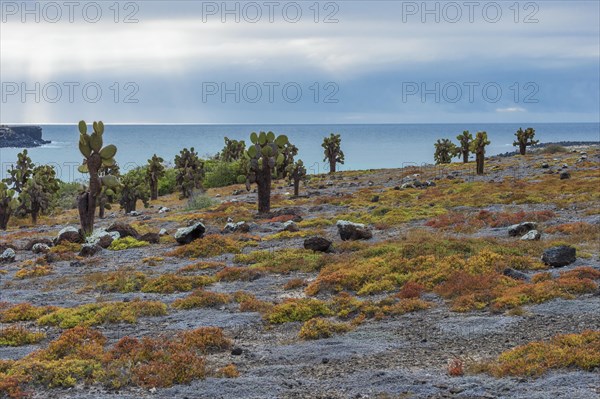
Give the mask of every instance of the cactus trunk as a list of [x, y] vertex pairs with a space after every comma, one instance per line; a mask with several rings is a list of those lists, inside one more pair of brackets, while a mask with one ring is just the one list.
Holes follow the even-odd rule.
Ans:
[[35, 205], [33, 205], [31, 211], [31, 216], [32, 224], [35, 225], [37, 224], [39, 212], [39, 207]]
[[257, 176], [258, 196], [258, 213], [266, 213], [270, 212], [270, 200], [271, 182], [272, 178], [270, 169], [265, 168], [265, 170]]
[[520, 155], [526, 155], [526, 143], [522, 142], [520, 142], [519, 145]]
[[87, 164], [90, 177], [89, 186], [89, 190], [78, 197], [78, 208], [82, 233], [87, 236], [93, 232], [93, 228], [96, 208], [97, 198], [101, 191], [101, 185], [98, 173], [102, 162], [99, 154], [93, 154], [88, 160]]
[[300, 178], [294, 178], [294, 196], [298, 197], [299, 195]]
[[11, 211], [9, 207], [8, 208], [8, 201], [6, 201], [7, 203], [0, 206], [0, 230], [6, 230], [11, 215]]
[[329, 159], [330, 169], [329, 173], [332, 174], [336, 172], [336, 159], [337, 158], [333, 157]]
[[469, 150], [467, 149], [468, 150], [464, 150], [462, 151], [463, 159], [463, 163], [468, 163]]
[[483, 175], [484, 173], [484, 154], [480, 153], [477, 153], [476, 156], [476, 173], [479, 175]]
[[150, 182], [151, 196], [151, 200], [157, 200], [158, 196], [158, 181], [154, 179], [151, 179]]
[[98, 209], [98, 215], [99, 219], [104, 219], [105, 215], [105, 201], [101, 200]]

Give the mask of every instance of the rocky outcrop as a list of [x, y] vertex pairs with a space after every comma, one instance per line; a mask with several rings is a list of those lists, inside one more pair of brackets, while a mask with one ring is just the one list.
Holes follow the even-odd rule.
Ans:
[[541, 260], [547, 265], [554, 267], [560, 267], [568, 265], [576, 261], [576, 250], [574, 247], [563, 245], [557, 246], [544, 250]]
[[537, 228], [537, 224], [534, 222], [524, 222], [517, 224], [508, 227], [508, 235], [512, 237], [519, 236], [521, 236]]
[[132, 237], [139, 240], [139, 234], [135, 228], [128, 224], [123, 222], [115, 222], [105, 230], [108, 232], [118, 232], [121, 238], [128, 237]]
[[0, 126], [0, 148], [12, 147], [21, 148], [26, 148], [37, 147], [51, 142], [42, 139], [42, 128], [38, 126], [14, 126], [10, 127], [6, 126]]
[[343, 241], [352, 240], [366, 240], [372, 238], [372, 232], [363, 224], [350, 222], [348, 221], [340, 220], [336, 223], [340, 237]]
[[179, 244], [187, 244], [199, 238], [202, 238], [206, 230], [204, 223], [199, 222], [189, 227], [183, 228], [178, 229], [174, 235], [174, 237]]
[[317, 236], [312, 237], [308, 238], [304, 241], [304, 248], [310, 250], [318, 252], [325, 252], [329, 251], [332, 244], [331, 241], [323, 237]]
[[9, 263], [14, 261], [16, 256], [16, 255], [15, 251], [11, 248], [7, 248], [0, 256], [0, 263]]
[[60, 230], [55, 240], [55, 244], [57, 245], [64, 241], [75, 243], [83, 243], [83, 238], [77, 228], [70, 226], [68, 226]]

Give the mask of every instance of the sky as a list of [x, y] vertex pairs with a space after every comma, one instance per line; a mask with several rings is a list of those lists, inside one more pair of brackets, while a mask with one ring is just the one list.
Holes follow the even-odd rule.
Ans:
[[1, 0], [0, 35], [0, 123], [72, 123], [81, 119], [120, 123], [420, 123], [501, 122], [598, 122], [600, 118], [600, 12], [599, 1], [471, 1], [295, 1], [247, 1], [233, 2], [163, 1], [29, 2]]

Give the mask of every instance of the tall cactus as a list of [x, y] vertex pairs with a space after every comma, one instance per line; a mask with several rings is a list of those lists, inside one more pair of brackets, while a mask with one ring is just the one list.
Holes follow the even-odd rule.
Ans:
[[329, 161], [330, 169], [329, 173], [331, 174], [336, 172], [336, 163], [344, 164], [344, 154], [341, 149], [341, 139], [340, 134], [335, 134], [331, 133], [330, 137], [325, 137], [323, 141], [322, 146], [324, 149], [324, 161]]
[[435, 148], [434, 159], [436, 162], [436, 164], [446, 164], [451, 163], [452, 158], [458, 155], [459, 149], [448, 139], [438, 139], [436, 143], [434, 144]]
[[252, 145], [249, 146], [244, 155], [245, 160], [244, 165], [245, 174], [238, 177], [240, 183], [246, 183], [246, 187], [249, 191], [251, 184], [256, 183], [258, 187], [258, 209], [259, 213], [266, 213], [270, 211], [270, 202], [271, 184], [273, 176], [282, 166], [284, 162], [283, 148], [289, 143], [287, 136], [283, 135], [275, 136], [274, 132], [261, 132], [258, 134], [253, 132], [250, 137]]
[[20, 153], [18, 154], [17, 159], [16, 165], [12, 165], [8, 172], [10, 176], [3, 181], [13, 188], [15, 192], [20, 193], [28, 180], [31, 176], [33, 171], [33, 161], [29, 158], [27, 149], [25, 149]]
[[482, 132], [477, 132], [476, 136], [472, 143], [470, 148], [471, 152], [475, 153], [476, 157], [476, 171], [478, 175], [484, 174], [485, 146], [491, 144], [487, 137], [487, 133], [484, 131]]
[[15, 197], [16, 191], [9, 189], [7, 185], [3, 182], [0, 182], [0, 230], [6, 230], [10, 217], [19, 205], [17, 198]]
[[198, 156], [193, 147], [192, 146], [189, 151], [186, 147], [175, 158], [175, 167], [177, 171], [176, 179], [176, 183], [182, 193], [181, 198], [190, 198], [195, 189], [201, 189], [205, 173], [204, 167], [204, 163]]
[[534, 145], [540, 142], [538, 140], [534, 140], [535, 132], [533, 128], [530, 127], [525, 130], [520, 129], [514, 134], [518, 139], [514, 141], [513, 146], [519, 146], [519, 150], [521, 155], [526, 155], [526, 147]]
[[294, 196], [299, 196], [299, 188], [300, 182], [306, 178], [307, 172], [302, 160], [298, 160], [298, 161], [287, 166], [287, 173], [289, 181], [293, 183], [294, 189]]
[[109, 167], [116, 164], [114, 157], [117, 151], [116, 146], [112, 145], [103, 146], [103, 141], [104, 125], [101, 121], [93, 123], [93, 132], [88, 135], [86, 121], [80, 121], [78, 126], [80, 134], [79, 147], [80, 151], [84, 158], [83, 164], [77, 169], [82, 173], [89, 173], [89, 185], [86, 190], [79, 195], [77, 200], [82, 234], [87, 235], [91, 234], [93, 230], [95, 211], [97, 203], [97, 199], [101, 192], [103, 185], [110, 188], [118, 186], [119, 182], [117, 178], [111, 175], [99, 176], [99, 172], [102, 166]]
[[241, 140], [239, 141], [230, 139], [227, 137], [224, 138], [225, 145], [222, 151], [218, 154], [218, 158], [226, 162], [231, 162], [236, 161], [242, 159], [246, 146], [245, 141]]
[[33, 176], [28, 180], [19, 196], [19, 199], [25, 211], [31, 215], [32, 223], [36, 225], [40, 212], [46, 212], [51, 208], [52, 201], [57, 194], [59, 189], [59, 183], [56, 177], [56, 173], [53, 167], [46, 165], [34, 168]]
[[164, 160], [162, 157], [158, 157], [155, 153], [149, 161], [148, 159], [148, 164], [146, 170], [147, 177], [149, 182], [150, 188], [151, 199], [155, 201], [158, 197], [158, 183], [159, 179], [165, 175], [165, 168], [163, 164]]
[[468, 130], [464, 130], [462, 134], [457, 136], [457, 141], [458, 139], [460, 143], [459, 150], [462, 155], [463, 159], [463, 163], [468, 163], [468, 159], [470, 151], [470, 146], [473, 139], [472, 135], [470, 134]]

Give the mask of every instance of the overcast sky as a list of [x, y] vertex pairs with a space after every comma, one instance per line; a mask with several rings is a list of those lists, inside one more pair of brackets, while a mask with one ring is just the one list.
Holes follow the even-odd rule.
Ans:
[[0, 76], [2, 83], [0, 118], [1, 123], [72, 123], [81, 119], [128, 123], [417, 123], [470, 122], [573, 122], [598, 121], [600, 105], [600, 13], [598, 1], [569, 1], [507, 2], [427, 2], [428, 10], [422, 10], [422, 1], [345, 1], [331, 2], [249, 2], [227, 3], [228, 14], [220, 2], [178, 1], [121, 2], [117, 10], [113, 1], [90, 3], [82, 2], [70, 8], [58, 1], [59, 9], [45, 1], [24, 11], [21, 2], [2, 1], [2, 22], [0, 28]]

